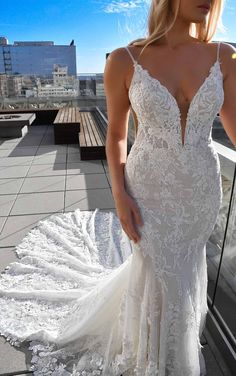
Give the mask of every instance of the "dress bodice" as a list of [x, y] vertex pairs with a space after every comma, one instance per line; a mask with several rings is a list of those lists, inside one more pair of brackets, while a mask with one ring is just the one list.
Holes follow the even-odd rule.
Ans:
[[192, 99], [187, 112], [185, 131], [184, 144], [182, 144], [181, 112], [176, 99], [165, 86], [161, 84], [159, 80], [151, 76], [147, 69], [145, 69], [138, 63], [134, 59], [128, 47], [126, 47], [133, 61], [134, 71], [129, 90], [129, 96], [130, 102], [137, 116], [139, 126], [137, 136], [141, 132], [153, 143], [160, 147], [171, 148], [171, 147], [185, 149], [191, 147], [197, 146], [201, 143], [207, 143], [211, 142], [211, 131], [213, 122], [224, 101], [223, 76], [220, 65], [219, 56], [219, 49], [220, 43], [218, 43], [217, 50], [217, 58], [215, 62], [211, 67], [208, 75]]

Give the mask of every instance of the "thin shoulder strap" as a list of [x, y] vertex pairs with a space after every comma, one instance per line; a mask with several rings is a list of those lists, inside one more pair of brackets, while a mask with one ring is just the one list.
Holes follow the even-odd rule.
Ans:
[[218, 42], [217, 49], [217, 61], [219, 61], [219, 54], [220, 46], [221, 42]]
[[133, 57], [128, 47], [125, 47], [125, 48], [128, 52], [134, 64], [136, 64], [137, 63], [135, 59]]

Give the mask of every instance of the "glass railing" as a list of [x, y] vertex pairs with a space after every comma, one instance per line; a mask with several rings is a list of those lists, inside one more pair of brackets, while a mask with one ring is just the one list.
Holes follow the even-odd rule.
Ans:
[[235, 351], [236, 351], [236, 322], [235, 318], [236, 296], [236, 186], [235, 182], [236, 176], [236, 151], [224, 145], [224, 142], [219, 143], [218, 140], [213, 142], [219, 157], [221, 170], [223, 197], [222, 203], [214, 230], [211, 235], [207, 244], [208, 283], [208, 290], [209, 306], [221, 328], [227, 337]]
[[103, 74], [93, 73], [89, 74], [81, 74], [77, 76], [64, 76], [52, 78], [43, 76], [21, 75], [10, 75], [0, 74], [0, 104], [11, 102], [20, 102], [33, 103], [48, 100], [49, 102], [53, 99], [57, 100], [70, 100], [82, 97], [90, 98], [99, 97], [105, 97], [103, 78]]

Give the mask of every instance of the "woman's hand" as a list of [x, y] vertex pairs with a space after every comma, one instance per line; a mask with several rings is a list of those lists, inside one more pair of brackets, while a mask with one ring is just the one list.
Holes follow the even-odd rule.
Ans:
[[123, 229], [131, 240], [132, 240], [136, 243], [140, 240], [140, 236], [137, 230], [136, 225], [142, 226], [143, 224], [140, 212], [134, 200], [128, 193], [124, 191], [118, 196], [115, 197], [115, 202], [117, 214], [121, 223]]

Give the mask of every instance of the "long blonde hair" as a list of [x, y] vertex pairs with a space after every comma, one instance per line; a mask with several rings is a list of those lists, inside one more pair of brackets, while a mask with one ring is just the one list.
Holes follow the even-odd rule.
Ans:
[[[143, 46], [139, 56], [140, 56], [146, 47], [162, 37], [172, 28], [178, 15], [181, 0], [176, 0], [177, 2], [174, 13], [171, 12], [171, 0], [151, 0], [151, 3], [148, 14], [148, 36], [144, 38], [135, 39], [127, 45], [139, 46]], [[225, 0], [213, 0], [211, 6], [208, 16], [200, 23], [190, 23], [190, 27], [189, 32], [191, 36], [197, 38], [199, 41], [207, 43], [212, 40], [219, 22], [221, 29], [222, 27], [222, 16], [224, 5]], [[133, 113], [134, 120], [135, 126], [135, 133], [137, 133], [137, 119], [134, 112]]]

